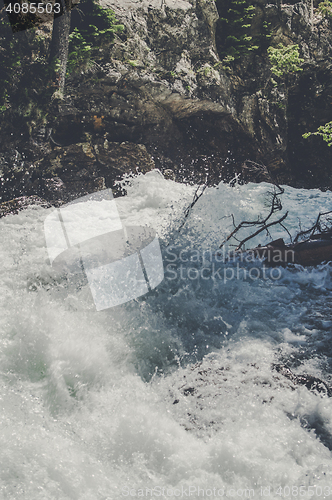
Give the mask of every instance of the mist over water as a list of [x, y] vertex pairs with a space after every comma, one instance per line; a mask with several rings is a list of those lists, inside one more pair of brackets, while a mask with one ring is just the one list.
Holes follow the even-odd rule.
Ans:
[[[105, 500], [139, 496], [151, 498], [146, 489], [154, 488], [155, 497], [176, 498], [190, 491], [191, 498], [222, 495], [228, 498], [245, 498], [245, 488], [253, 489], [255, 497], [287, 498], [287, 487], [294, 487], [293, 496], [299, 498], [300, 485], [305, 487], [305, 498], [330, 498], [332, 494], [332, 404], [330, 398], [294, 384], [273, 369], [272, 364], [284, 364], [297, 374], [309, 374], [331, 383], [332, 347], [331, 264], [304, 269], [298, 266], [281, 270], [278, 279], [262, 274], [263, 263], [240, 263], [247, 272], [254, 267], [260, 270], [260, 277], [236, 275], [236, 262], [219, 262], [214, 253], [232, 227], [231, 213], [237, 222], [253, 219], [266, 212], [266, 192], [272, 187], [266, 184], [208, 188], [193, 209], [178, 233], [185, 209], [191, 202], [196, 188], [166, 180], [156, 171], [133, 179], [127, 189], [127, 196], [116, 201], [123, 224], [148, 226], [156, 230], [162, 250], [166, 278], [155, 290], [123, 305], [97, 312], [86, 279], [80, 274], [65, 275], [49, 265], [42, 225], [50, 210], [34, 207], [0, 220], [1, 394], [0, 499], [52, 499]], [[293, 235], [298, 229], [298, 219], [309, 228], [319, 212], [332, 209], [331, 193], [286, 187], [282, 199], [284, 210], [291, 212], [285, 223]], [[250, 247], [269, 240], [268, 236], [263, 235], [250, 242]], [[225, 268], [234, 270], [234, 279], [223, 280]], [[275, 226], [272, 237], [285, 237], [283, 230]], [[220, 271], [221, 279], [211, 271], [214, 264]]]

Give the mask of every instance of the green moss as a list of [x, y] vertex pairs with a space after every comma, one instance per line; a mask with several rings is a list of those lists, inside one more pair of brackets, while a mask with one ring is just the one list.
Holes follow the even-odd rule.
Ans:
[[138, 66], [139, 62], [136, 60], [129, 60], [127, 61], [133, 68], [134, 66], [134, 68]]

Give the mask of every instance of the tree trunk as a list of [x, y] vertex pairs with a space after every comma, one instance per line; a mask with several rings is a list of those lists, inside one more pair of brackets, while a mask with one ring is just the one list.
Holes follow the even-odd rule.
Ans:
[[63, 94], [64, 89], [66, 70], [68, 55], [69, 39], [71, 15], [71, 4], [62, 2], [61, 12], [58, 14], [54, 14], [53, 30], [50, 51], [49, 63], [53, 69], [52, 80], [53, 86]]

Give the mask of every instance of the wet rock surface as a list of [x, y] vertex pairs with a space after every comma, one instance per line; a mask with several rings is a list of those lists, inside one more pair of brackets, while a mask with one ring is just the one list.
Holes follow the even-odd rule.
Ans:
[[279, 365], [277, 364], [272, 366], [273, 370], [290, 380], [290, 381], [296, 385], [300, 385], [305, 386], [308, 390], [316, 392], [325, 396], [332, 397], [332, 389], [327, 383], [320, 379], [316, 377], [309, 375], [304, 374], [298, 375], [294, 374], [289, 368], [284, 365]]
[[332, 437], [329, 427], [317, 413], [307, 414], [299, 407], [297, 412], [289, 412], [283, 401], [280, 405], [279, 397], [280, 389], [286, 390], [289, 394], [288, 401], [296, 397], [296, 391], [304, 390], [303, 397], [307, 399], [332, 397], [332, 390], [328, 383], [317, 377], [307, 374], [296, 374], [289, 368], [282, 364], [264, 364], [252, 363], [244, 365], [223, 364], [216, 358], [207, 356], [204, 360], [181, 370], [181, 375], [175, 374], [169, 377], [168, 390], [169, 409], [181, 423], [187, 431], [193, 432], [201, 437], [206, 436], [212, 437], [215, 432], [222, 431], [224, 425], [230, 420], [235, 421], [247, 413], [249, 419], [258, 412], [268, 411], [269, 406], [284, 411], [289, 419], [299, 419], [303, 428], [313, 430], [322, 443], [330, 450], [332, 449]]
[[[331, 58], [332, 50], [331, 20], [316, 14], [311, 21], [309, 3], [305, 1], [290, 4], [268, 3], [263, 0], [256, 3], [253, 30], [259, 32], [263, 21], [271, 23], [272, 36], [271, 43], [298, 43], [304, 61], [303, 70], [276, 87], [271, 84], [271, 71], [266, 52], [252, 53], [244, 58], [229, 71], [222, 66], [218, 43], [219, 20], [221, 16], [220, 3], [213, 0], [109, 0], [101, 5], [112, 8], [125, 29], [88, 72], [79, 76], [68, 77], [64, 99], [53, 102], [46, 123], [33, 127], [29, 133], [13, 122], [9, 110], [7, 123], [2, 126], [0, 148], [1, 191], [3, 201], [22, 195], [39, 195], [55, 204], [106, 187], [112, 187], [120, 175], [157, 168], [178, 181], [217, 184], [220, 180], [229, 181], [239, 174], [241, 181], [261, 182], [272, 179], [300, 187], [332, 188], [331, 160], [332, 152], [318, 136], [303, 140], [302, 133], [315, 130], [332, 118]], [[267, 173], [254, 167], [248, 160], [267, 166]]]
[[[23, 192], [25, 196], [39, 196], [56, 206], [66, 203], [81, 196], [107, 188], [114, 188], [114, 194], [120, 194], [122, 190], [113, 183], [118, 180], [122, 179], [123, 175], [145, 173], [155, 168], [154, 162], [148, 153], [144, 145], [125, 142], [121, 143], [107, 141], [107, 134], [94, 143], [88, 141], [64, 146], [53, 145], [52, 149], [39, 160], [32, 161], [23, 157], [18, 151], [14, 150], [7, 155], [2, 155], [2, 178], [3, 182], [2, 199], [7, 201], [20, 196]], [[16, 160], [16, 165], [14, 169], [10, 166]]]
[[52, 205], [45, 200], [39, 197], [35, 196], [22, 196], [24, 197], [19, 197], [12, 200], [6, 202], [0, 203], [0, 218], [12, 214], [16, 214], [20, 211], [32, 206], [40, 206], [44, 208], [48, 208]]

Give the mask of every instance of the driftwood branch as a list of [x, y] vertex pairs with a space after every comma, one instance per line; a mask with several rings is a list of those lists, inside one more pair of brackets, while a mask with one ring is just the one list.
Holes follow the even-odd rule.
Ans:
[[290, 241], [293, 242], [292, 236], [290, 232], [289, 231], [286, 226], [284, 226], [279, 220], [279, 223], [283, 229], [287, 232], [290, 238]]
[[264, 224], [264, 226], [259, 229], [254, 233], [241, 241], [237, 248], [236, 247], [235, 251], [241, 250], [240, 249], [243, 245], [245, 243], [249, 240], [253, 238], [263, 231], [267, 229], [267, 228], [277, 224], [279, 224], [284, 220], [285, 220], [288, 215], [288, 212], [286, 212], [280, 219], [269, 223], [270, 224]]
[[178, 233], [181, 230], [185, 223], [193, 208], [198, 201], [204, 193], [204, 192], [207, 187], [207, 182], [205, 182], [205, 184], [196, 188], [193, 199], [191, 203], [186, 209], [184, 215], [184, 219], [178, 229]]
[[[314, 234], [317, 231], [322, 232], [324, 231], [321, 224], [321, 217], [328, 215], [332, 213], [332, 211], [327, 211], [329, 212], [323, 212], [318, 214], [315, 224], [310, 228], [307, 230], [301, 230], [296, 236], [293, 243], [297, 243], [300, 238], [304, 236], [308, 235], [309, 240]], [[301, 229], [301, 224], [300, 227]]]
[[174, 230], [173, 234], [170, 239], [168, 243], [168, 246], [170, 246], [185, 224], [193, 208], [198, 201], [204, 193], [208, 185], [207, 179], [206, 177], [205, 183], [201, 185], [197, 186], [197, 187], [194, 194], [193, 199], [189, 206], [186, 209], [184, 213], [184, 218], [182, 222], [178, 228]]
[[[240, 249], [244, 244], [244, 243], [258, 234], [263, 231], [266, 230], [269, 235], [268, 228], [274, 225], [282, 222], [287, 216], [288, 212], [282, 217], [278, 220], [273, 222], [268, 222], [269, 220], [275, 212], [282, 210], [282, 205], [279, 196], [284, 193], [284, 189], [278, 185], [275, 185], [274, 191], [268, 193], [271, 197], [270, 211], [267, 216], [263, 219], [258, 219], [254, 221], [243, 221], [235, 227], [234, 215], [232, 214], [234, 229], [221, 244], [219, 248], [222, 248], [226, 242], [233, 238], [240, 242], [238, 246], [237, 245], [236, 251]], [[251, 226], [261, 226], [255, 233], [241, 241], [238, 240], [235, 236], [241, 228], [253, 227]]]
[[[245, 243], [258, 235], [265, 230], [270, 237], [269, 228], [278, 224], [287, 232], [290, 239], [295, 245], [301, 237], [306, 237], [310, 239], [316, 232], [323, 233], [332, 232], [332, 219], [329, 219], [331, 228], [326, 225], [323, 230], [321, 218], [332, 213], [332, 211], [319, 213], [319, 214], [313, 226], [307, 230], [302, 230], [301, 223], [299, 220], [300, 227], [300, 231], [293, 240], [291, 234], [283, 222], [288, 217], [288, 210], [283, 216], [276, 220], [270, 221], [271, 217], [277, 212], [282, 210], [282, 204], [279, 196], [284, 193], [284, 189], [275, 182], [273, 191], [269, 191], [268, 194], [270, 196], [269, 205], [269, 212], [265, 218], [258, 217], [255, 221], [243, 221], [236, 226], [233, 213], [226, 217], [231, 217], [234, 228], [224, 241], [221, 244], [219, 248], [221, 248], [232, 238], [239, 244], [230, 246], [236, 246], [235, 251], [241, 250]], [[205, 184], [198, 186], [195, 191], [192, 201], [185, 211], [183, 220], [176, 232], [179, 233], [185, 224], [187, 219], [191, 213], [193, 208], [204, 193], [207, 187], [207, 181]], [[237, 233], [244, 228], [256, 227], [255, 226], [259, 228], [254, 232], [240, 241]], [[265, 168], [264, 166], [250, 162], [261, 168]]]
[[[296, 243], [302, 237], [309, 239], [314, 237], [316, 230], [318, 233], [317, 238], [329, 233], [332, 235], [332, 218], [328, 218], [329, 225], [325, 222], [323, 225], [321, 218], [330, 214], [332, 214], [332, 211], [323, 212], [318, 214], [317, 218], [313, 226], [306, 230], [301, 230], [296, 236], [293, 240], [289, 231], [283, 223], [288, 215], [288, 211], [280, 219], [270, 222], [268, 222], [274, 212], [282, 208], [281, 203], [277, 202], [273, 196], [272, 204], [269, 213], [264, 220], [248, 221], [243, 221], [234, 228], [234, 229], [224, 241], [220, 247], [220, 248], [228, 241], [232, 238], [239, 243], [235, 250], [239, 252], [245, 243], [262, 232], [266, 230], [268, 235], [270, 235], [268, 228], [274, 225], [279, 224], [289, 235], [291, 242]], [[253, 226], [253, 225], [260, 226], [256, 231], [242, 240], [241, 241], [235, 236], [241, 228]], [[235, 226], [234, 221], [234, 217], [232, 214], [233, 225]], [[300, 230], [301, 228], [301, 222], [300, 225]]]

